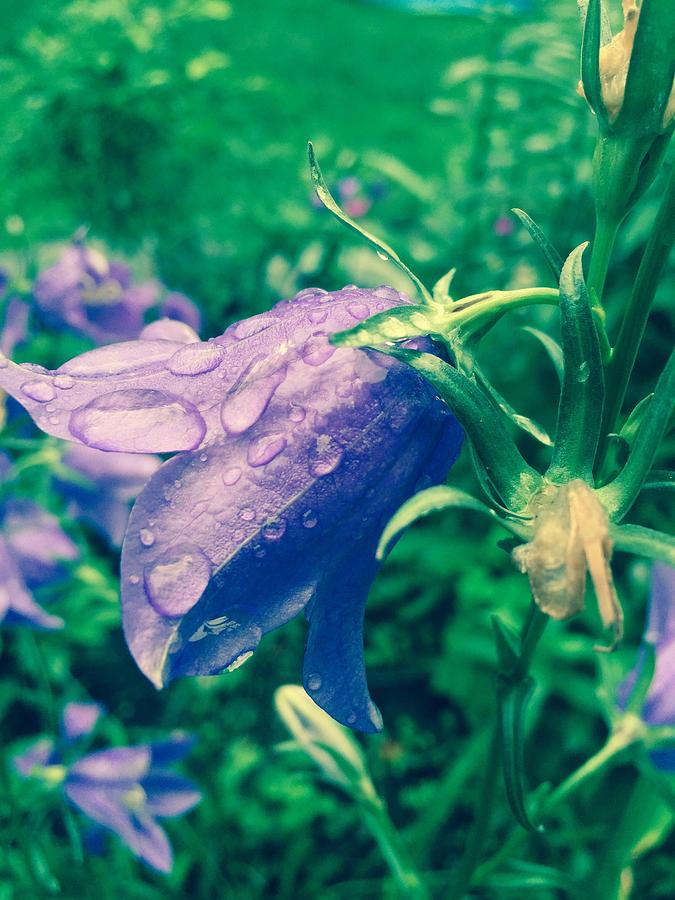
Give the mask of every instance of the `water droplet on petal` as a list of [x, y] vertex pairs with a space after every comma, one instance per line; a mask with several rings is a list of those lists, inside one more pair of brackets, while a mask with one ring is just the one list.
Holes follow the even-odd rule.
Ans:
[[142, 528], [139, 533], [139, 538], [142, 545], [146, 547], [151, 547], [155, 542], [155, 537], [153, 532], [146, 528]]
[[173, 374], [191, 376], [202, 374], [211, 371], [219, 366], [225, 357], [225, 350], [217, 344], [208, 342], [189, 343], [176, 352], [167, 362], [167, 367]]
[[240, 510], [239, 516], [242, 520], [247, 521], [253, 521], [256, 516], [255, 511], [249, 507], [245, 507]]
[[196, 548], [184, 547], [177, 547], [168, 551], [150, 568], [145, 571], [145, 587], [152, 606], [162, 615], [173, 617], [184, 615], [198, 602], [209, 582], [211, 575], [211, 564], [204, 554]]
[[325, 322], [328, 316], [328, 310], [324, 308], [318, 309], [311, 309], [308, 314], [309, 318], [312, 323], [319, 324]]
[[251, 442], [247, 451], [247, 461], [252, 467], [256, 467], [264, 465], [270, 462], [280, 454], [287, 445], [286, 438], [280, 434], [269, 434], [262, 435]]
[[318, 522], [318, 518], [316, 514], [313, 510], [309, 509], [303, 513], [302, 519], [302, 523], [304, 527], [310, 529], [315, 527]]
[[202, 453], [201, 455], [200, 453], [199, 460], [203, 463], [204, 463], [208, 460], [208, 456], [206, 453]]
[[263, 537], [269, 541], [275, 541], [280, 539], [286, 531], [286, 525], [283, 519], [275, 519], [265, 524], [262, 530]]
[[357, 717], [356, 713], [352, 711], [353, 712], [350, 712], [346, 719], [346, 721], [348, 725], [352, 725], [356, 722], [357, 718]]
[[182, 398], [156, 390], [128, 389], [102, 395], [72, 412], [69, 425], [71, 433], [89, 446], [111, 451], [166, 452], [192, 449], [200, 443], [207, 427], [195, 406]]
[[221, 420], [224, 427], [230, 434], [241, 434], [258, 421], [263, 414], [276, 390], [283, 381], [286, 375], [286, 367], [281, 367], [266, 377], [254, 378], [249, 382], [244, 381], [227, 396], [221, 407]]
[[244, 339], [256, 334], [274, 324], [276, 321], [275, 317], [263, 314], [251, 317], [240, 322], [234, 327], [234, 333], [237, 339]]
[[56, 391], [50, 382], [42, 381], [35, 381], [24, 384], [21, 388], [22, 393], [31, 399], [41, 403], [45, 403], [54, 399], [56, 395]]
[[50, 424], [55, 425], [59, 423], [60, 419], [61, 418], [57, 415], [53, 415], [49, 417], [49, 420]]
[[361, 321], [369, 316], [369, 308], [364, 302], [353, 302], [346, 305], [347, 312], [357, 321]]
[[129, 582], [133, 585], [138, 585], [140, 582], [140, 578], [137, 574], [133, 574], [129, 576]]
[[240, 478], [242, 473], [242, 469], [236, 466], [228, 469], [222, 474], [222, 480], [225, 485], [230, 486], [234, 485], [238, 482]]
[[344, 453], [343, 449], [330, 435], [322, 434], [317, 437], [315, 446], [313, 450], [310, 454], [309, 466], [311, 474], [318, 476], [324, 476], [333, 472], [339, 465], [342, 459]]
[[75, 384], [75, 380], [72, 376], [65, 374], [58, 374], [54, 376], [53, 383], [56, 387], [62, 390], [68, 390], [72, 388]]
[[318, 367], [332, 357], [335, 352], [336, 348], [329, 343], [326, 335], [314, 335], [307, 340], [302, 348], [301, 355], [304, 363], [314, 367]]
[[231, 663], [226, 667], [228, 672], [232, 672], [244, 664], [253, 655], [253, 651], [250, 650], [245, 652], [240, 655]]
[[311, 691], [320, 691], [322, 684], [322, 680], [320, 675], [316, 673], [308, 675], [307, 682], [307, 688]]
[[306, 411], [304, 407], [298, 404], [294, 403], [290, 403], [289, 406], [288, 418], [292, 421], [296, 423], [302, 422], [305, 418], [306, 414]]

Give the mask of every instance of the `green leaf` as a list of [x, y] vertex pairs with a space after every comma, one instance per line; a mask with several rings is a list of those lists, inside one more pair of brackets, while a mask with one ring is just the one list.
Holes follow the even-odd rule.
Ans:
[[499, 672], [507, 676], [517, 671], [520, 665], [521, 649], [521, 642], [519, 634], [510, 626], [503, 622], [497, 614], [493, 614], [490, 618], [495, 642]]
[[576, 248], [568, 257], [563, 267], [560, 284], [560, 311], [564, 369], [558, 411], [555, 444], [547, 476], [551, 481], [562, 483], [575, 478], [581, 478], [592, 484], [592, 470], [599, 439], [604, 392], [603, 369], [597, 332], [583, 275], [582, 256], [587, 243]]
[[429, 334], [442, 334], [442, 317], [435, 315], [431, 306], [411, 305], [398, 307], [376, 314], [350, 329], [332, 334], [330, 341], [335, 345], [353, 347], [371, 346]]
[[662, 131], [662, 119], [671, 93], [675, 71], [675, 5], [672, 0], [642, 0], [639, 19], [630, 60], [622, 106], [614, 126], [616, 130], [626, 130], [631, 136]]
[[599, 64], [599, 57], [601, 42], [601, 0], [589, 0], [582, 38], [581, 71], [582, 82], [586, 99], [598, 118], [601, 127], [606, 127], [608, 123], [607, 114], [602, 97]]
[[469, 494], [456, 488], [444, 485], [440, 485], [423, 490], [405, 502], [388, 522], [382, 534], [377, 550], [377, 558], [382, 559], [389, 550], [392, 544], [404, 530], [416, 521], [432, 513], [452, 508], [468, 509], [481, 513], [511, 532], [521, 536], [519, 529], [499, 517], [496, 512]]
[[553, 274], [557, 284], [558, 283], [563, 265], [563, 261], [559, 253], [541, 229], [525, 211], [519, 208], [513, 208], [512, 212], [517, 216], [541, 251]]
[[432, 294], [434, 302], [441, 305], [446, 304], [452, 299], [449, 294], [450, 287], [456, 273], [456, 268], [451, 268], [448, 272], [439, 279], [434, 285], [432, 289]]
[[525, 800], [524, 724], [527, 707], [535, 685], [534, 678], [528, 677], [514, 683], [506, 678], [500, 678], [497, 697], [498, 701], [499, 730], [505, 788], [510, 807], [518, 823], [528, 831], [536, 833], [543, 830], [541, 826], [536, 826], [529, 817]]
[[432, 354], [412, 350], [394, 349], [388, 353], [411, 366], [428, 380], [452, 410], [464, 428], [493, 485], [507, 507], [516, 511], [522, 510], [542, 483], [541, 475], [526, 463], [506, 428], [504, 418], [483, 394], [478, 387], [456, 369]]
[[616, 549], [626, 552], [656, 560], [675, 566], [675, 537], [646, 527], [635, 525], [623, 525], [610, 528], [610, 536], [614, 543]]
[[648, 475], [646, 480], [643, 485], [642, 490], [671, 490], [675, 489], [675, 471], [661, 470], [652, 470]]
[[428, 291], [417, 276], [404, 264], [396, 252], [388, 245], [359, 225], [344, 212], [335, 200], [329, 190], [324, 179], [311, 142], [308, 142], [308, 152], [311, 178], [318, 197], [324, 206], [341, 222], [349, 228], [355, 231], [376, 249], [381, 258], [390, 260], [403, 272], [410, 278], [425, 302], [430, 303], [431, 297]]
[[562, 349], [556, 341], [544, 332], [530, 326], [526, 326], [522, 329], [536, 338], [542, 345], [546, 351], [554, 367], [560, 383], [562, 383], [564, 370], [563, 353]]
[[612, 519], [619, 521], [628, 511], [636, 499], [647, 477], [675, 407], [675, 351], [673, 351], [658, 381], [654, 392], [644, 413], [628, 459], [623, 469], [613, 481], [598, 490], [598, 496]]
[[517, 412], [511, 405], [497, 390], [491, 383], [480, 367], [474, 365], [475, 376], [478, 383], [502, 412], [517, 426], [545, 446], [551, 447], [553, 443], [547, 432], [532, 419]]

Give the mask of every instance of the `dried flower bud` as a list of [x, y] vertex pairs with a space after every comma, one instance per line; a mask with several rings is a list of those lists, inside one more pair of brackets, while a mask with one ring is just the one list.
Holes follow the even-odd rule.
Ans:
[[587, 571], [590, 575], [596, 592], [599, 611], [604, 627], [613, 629], [612, 649], [621, 638], [623, 617], [614, 586], [609, 563], [612, 551], [607, 515], [595, 493], [585, 482], [577, 479], [557, 487], [547, 487], [534, 501], [535, 531], [532, 541], [516, 548], [512, 557], [520, 570], [528, 575], [533, 596], [540, 608], [553, 618], [563, 620], [583, 611]]

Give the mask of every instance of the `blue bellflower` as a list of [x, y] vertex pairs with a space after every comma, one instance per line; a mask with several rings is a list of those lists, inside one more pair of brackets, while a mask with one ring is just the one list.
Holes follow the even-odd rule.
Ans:
[[138, 339], [84, 353], [52, 372], [0, 359], [0, 386], [22, 403], [43, 431], [102, 450], [141, 453], [178, 453], [153, 474], [134, 506], [123, 546], [121, 588], [125, 637], [140, 668], [158, 688], [177, 676], [215, 674], [238, 667], [252, 655], [262, 636], [304, 610], [310, 622], [302, 681], [315, 702], [341, 723], [366, 731], [380, 730], [381, 719], [366, 686], [362, 631], [366, 596], [377, 570], [375, 547], [385, 525], [397, 508], [420, 488], [443, 482], [461, 447], [462, 429], [428, 383], [409, 367], [385, 354], [330, 345], [329, 335], [410, 300], [388, 286], [366, 291], [350, 286], [333, 293], [309, 289], [269, 311], [230, 326], [220, 337], [203, 343], [188, 326], [164, 320], [149, 325]]

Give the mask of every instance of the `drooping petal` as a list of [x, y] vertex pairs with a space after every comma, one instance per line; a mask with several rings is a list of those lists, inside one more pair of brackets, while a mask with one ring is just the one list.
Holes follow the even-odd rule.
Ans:
[[147, 802], [148, 808], [152, 815], [159, 817], [175, 817], [185, 813], [197, 805], [202, 800], [202, 793], [192, 782], [184, 777], [171, 772], [164, 772], [158, 771], [151, 774], [143, 780], [142, 786], [147, 795]]
[[651, 596], [650, 600], [648, 626], [644, 636], [645, 640], [657, 647], [663, 643], [675, 640], [675, 567], [656, 561], [652, 569]]
[[61, 723], [64, 736], [68, 742], [72, 742], [91, 733], [104, 712], [104, 708], [100, 704], [88, 702], [68, 702], [63, 709]]
[[120, 783], [127, 784], [137, 783], [149, 772], [151, 763], [151, 755], [150, 748], [146, 745], [132, 747], [120, 747], [92, 752], [75, 763], [69, 770], [69, 779], [110, 784]]
[[24, 578], [28, 585], [32, 586], [42, 584], [55, 577], [62, 562], [77, 560], [79, 553], [77, 547], [61, 528], [57, 518], [39, 505], [30, 500], [21, 498], [12, 498], [4, 504], [3, 533]]
[[[151, 480], [134, 507], [124, 547], [122, 565], [123, 616], [127, 640], [140, 667], [157, 686], [180, 674], [212, 674], [241, 664], [257, 646], [261, 635], [290, 619], [314, 597], [317, 634], [324, 635], [325, 586], [340, 579], [338, 573], [355, 569], [348, 616], [356, 631], [326, 673], [328, 689], [321, 699], [341, 721], [369, 731], [378, 726], [363, 676], [360, 626], [367, 589], [375, 572], [374, 553], [381, 528], [400, 503], [413, 493], [419, 479], [442, 480], [458, 451], [462, 435], [454, 419], [424, 381], [406, 367], [383, 355], [329, 346], [325, 335], [315, 335], [287, 365], [281, 379], [268, 361], [224, 399], [220, 414], [230, 435], [225, 442], [166, 462]], [[342, 708], [335, 698], [348, 680], [354, 685]], [[343, 679], [339, 672], [340, 664], [351, 668]], [[442, 462], [438, 444], [445, 446]]]
[[26, 625], [41, 629], [50, 630], [63, 628], [64, 623], [62, 619], [48, 613], [37, 604], [25, 584], [14, 556], [4, 538], [0, 536], [0, 619], [6, 624]]

